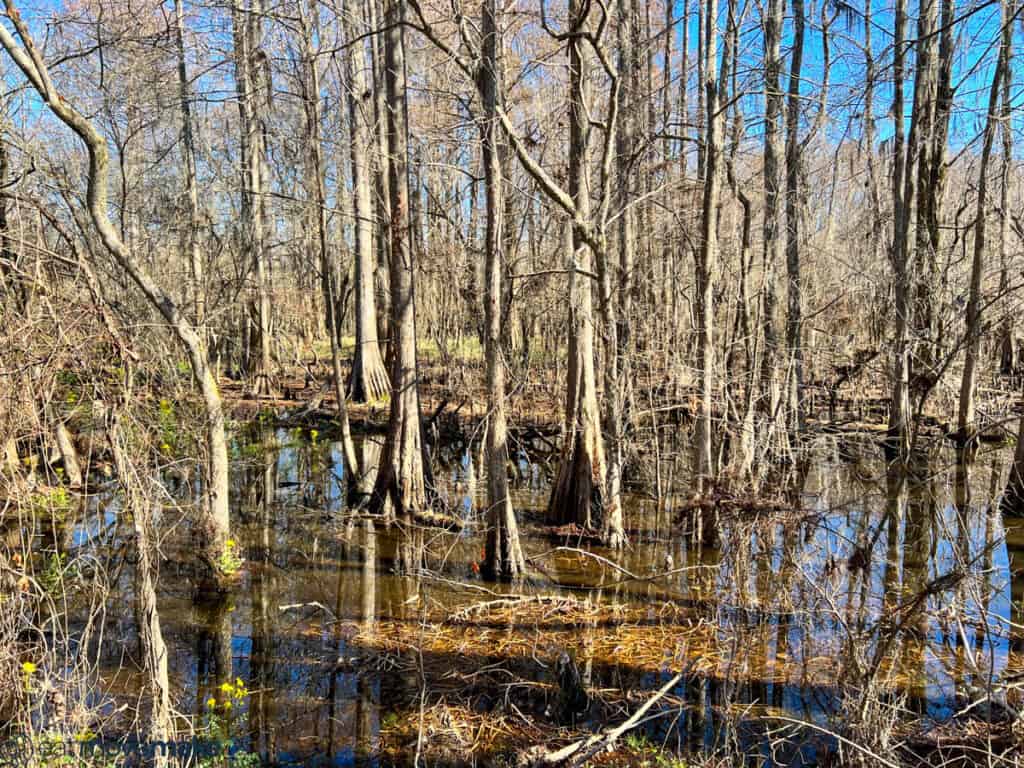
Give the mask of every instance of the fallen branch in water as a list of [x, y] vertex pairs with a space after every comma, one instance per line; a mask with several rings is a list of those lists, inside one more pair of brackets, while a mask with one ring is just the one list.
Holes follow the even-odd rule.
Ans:
[[572, 768], [579, 766], [602, 751], [611, 750], [619, 737], [640, 724], [644, 716], [652, 706], [668, 694], [682, 679], [684, 673], [678, 673], [671, 679], [628, 718], [621, 724], [600, 734], [576, 741], [556, 751], [544, 754], [533, 761], [533, 765], [538, 766], [566, 765]]

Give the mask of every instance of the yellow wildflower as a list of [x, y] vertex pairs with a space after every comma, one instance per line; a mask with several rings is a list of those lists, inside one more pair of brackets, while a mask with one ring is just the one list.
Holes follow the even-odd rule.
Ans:
[[216, 700], [212, 697], [211, 697], [207, 700], [206, 704], [209, 709], [214, 709], [216, 706]]
[[34, 674], [37, 670], [37, 665], [30, 661], [27, 661], [22, 664], [22, 669], [25, 674], [28, 675]]

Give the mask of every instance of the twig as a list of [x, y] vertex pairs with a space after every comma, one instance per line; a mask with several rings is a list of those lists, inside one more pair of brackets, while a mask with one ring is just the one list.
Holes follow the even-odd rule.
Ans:
[[555, 752], [546, 754], [540, 757], [536, 764], [543, 765], [557, 765], [566, 762], [571, 768], [582, 764], [602, 750], [610, 749], [621, 735], [640, 724], [647, 711], [656, 703], [669, 693], [682, 679], [684, 673], [678, 673], [650, 698], [623, 723], [601, 734], [574, 742]]
[[517, 595], [474, 604], [466, 607], [452, 614], [451, 621], [460, 622], [467, 620], [471, 614], [496, 608], [533, 603], [540, 604], [555, 604], [590, 605], [590, 602], [581, 602], [571, 597], [539, 595], [532, 596], [522, 595]]
[[891, 768], [901, 768], [898, 764], [888, 760], [865, 747], [856, 743], [836, 732], [826, 728], [807, 721], [775, 714], [771, 716], [771, 720], [776, 720], [807, 727], [832, 737], [846, 745], [870, 757], [879, 764]]

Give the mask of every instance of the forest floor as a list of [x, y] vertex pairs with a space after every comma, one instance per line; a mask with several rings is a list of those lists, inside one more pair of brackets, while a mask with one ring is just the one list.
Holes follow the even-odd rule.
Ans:
[[[278, 419], [303, 423], [335, 418], [337, 408], [332, 375], [325, 364], [309, 364], [286, 366], [275, 382], [276, 390], [272, 396], [254, 396], [245, 382], [223, 379], [220, 385], [229, 410], [238, 421], [252, 419], [262, 412], [272, 411]], [[476, 425], [487, 413], [487, 401], [482, 363], [476, 360], [443, 361], [439, 359], [429, 359], [420, 363], [420, 382], [419, 393], [422, 412], [428, 423], [457, 420], [464, 425]], [[560, 427], [563, 406], [551, 371], [545, 371], [540, 383], [526, 384], [513, 390], [509, 397], [509, 422], [517, 428], [535, 428], [543, 434], [555, 433]], [[386, 425], [389, 415], [389, 404], [387, 400], [368, 403], [347, 402], [348, 415], [355, 429], [367, 431]], [[347, 378], [349, 361], [345, 361], [345, 373]]]
[[[254, 396], [244, 381], [222, 379], [222, 390], [231, 415], [242, 422], [269, 410], [278, 422], [302, 426], [333, 420], [337, 412], [332, 375], [325, 357], [316, 354], [305, 361], [282, 366], [273, 395]], [[479, 354], [458, 355], [443, 359], [437, 353], [421, 355], [419, 393], [423, 417], [428, 427], [456, 427], [465, 434], [476, 428], [487, 414], [485, 374]], [[857, 378], [837, 384], [826, 376], [807, 384], [810, 415], [806, 424], [815, 432], [845, 432], [881, 435], [887, 428], [889, 398], [887, 390], [879, 384], [881, 371], [867, 371]], [[508, 421], [512, 430], [543, 439], [557, 435], [562, 425], [564, 373], [557, 365], [534, 364], [517, 385], [514, 378], [508, 394]], [[691, 421], [699, 402], [695, 387], [680, 384], [670, 385], [667, 371], [648, 370], [634, 376], [633, 386], [639, 397], [637, 419], [648, 424], [685, 424]], [[1022, 406], [1019, 386], [1010, 380], [998, 379], [979, 384], [979, 413], [983, 421], [983, 442], [996, 443], [1014, 439]], [[922, 434], [937, 437], [952, 437], [955, 404], [946, 387], [938, 389], [927, 401], [920, 420]], [[383, 430], [390, 412], [387, 399], [370, 403], [347, 402], [348, 414], [354, 430], [367, 432]], [[347, 379], [350, 355], [346, 355], [344, 366]]]

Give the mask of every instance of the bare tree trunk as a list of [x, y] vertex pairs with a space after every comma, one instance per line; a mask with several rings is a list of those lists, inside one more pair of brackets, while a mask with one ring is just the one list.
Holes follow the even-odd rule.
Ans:
[[793, 16], [793, 39], [790, 64], [786, 121], [786, 194], [785, 199], [787, 286], [787, 345], [792, 367], [787, 376], [788, 386], [787, 420], [790, 434], [795, 436], [802, 430], [804, 416], [803, 391], [802, 310], [799, 219], [800, 209], [801, 146], [798, 134], [799, 130], [801, 98], [800, 94], [805, 30], [804, 0], [792, 0]]
[[[153, 560], [153, 547], [151, 503], [138, 489], [135, 468], [131, 466], [126, 456], [119, 425], [119, 417], [116, 413], [108, 430], [109, 442], [126, 507], [132, 518], [136, 538], [135, 589], [143, 667], [149, 678], [151, 705], [147, 737], [154, 742], [165, 742], [173, 736], [173, 725], [171, 711], [167, 648], [163, 638], [154, 579], [156, 569]], [[155, 766], [166, 765], [166, 756], [158, 749]]]
[[234, 0], [232, 18], [234, 29], [236, 78], [241, 128], [241, 152], [243, 171], [243, 214], [244, 238], [251, 265], [255, 271], [255, 293], [254, 302], [259, 356], [251, 364], [250, 373], [254, 374], [254, 394], [260, 395], [272, 393], [271, 315], [266, 193], [265, 186], [269, 180], [265, 157], [266, 145], [262, 100], [269, 102], [269, 79], [265, 54], [260, 48], [263, 32], [263, 16], [261, 0], [253, 0], [249, 8], [243, 7], [243, 0]]
[[212, 555], [220, 553], [229, 531], [228, 484], [228, 458], [224, 419], [219, 389], [211, 371], [201, 338], [174, 301], [138, 263], [121, 238], [109, 217], [108, 194], [109, 152], [106, 142], [93, 126], [54, 86], [41, 55], [12, 1], [5, 0], [5, 7], [25, 48], [20, 46], [5, 27], [0, 27], [0, 43], [24, 74], [55, 116], [76, 133], [86, 146], [89, 154], [88, 190], [87, 197], [90, 216], [94, 227], [104, 245], [145, 296], [152, 307], [159, 312], [187, 352], [194, 377], [201, 391], [205, 408], [207, 441], [209, 453], [209, 473], [206, 479], [206, 499], [204, 521], [206, 550]]
[[906, 19], [905, 0], [897, 0], [894, 14], [893, 114], [893, 164], [892, 177], [894, 230], [891, 256], [894, 273], [896, 328], [894, 346], [892, 393], [888, 434], [890, 447], [903, 459], [909, 454], [910, 380], [911, 351], [910, 332], [912, 309], [908, 237], [910, 203], [904, 198], [904, 178], [912, 175], [906, 166], [904, 125], [905, 29]]
[[[696, 122], [699, 127], [698, 133], [703, 130], [707, 122], [706, 88], [707, 76], [706, 72], [707, 60], [707, 40], [708, 34], [706, 8], [698, 2], [698, 28], [697, 77], [697, 94], [698, 98]], [[706, 144], [702, 141], [697, 142], [697, 178], [703, 182], [706, 174]]]
[[876, 75], [872, 39], [872, 27], [873, 23], [872, 0], [865, 0], [864, 17], [865, 40], [864, 47], [866, 64], [864, 109], [862, 122], [864, 143], [867, 155], [867, 167], [869, 179], [869, 190], [872, 216], [871, 239], [871, 250], [872, 256], [877, 254], [881, 245], [883, 223], [875, 160], [875, 132], [874, 117], [875, 79]]
[[481, 91], [484, 111], [481, 133], [485, 176], [486, 218], [485, 268], [486, 282], [485, 312], [486, 338], [485, 348], [488, 398], [487, 451], [488, 497], [488, 528], [485, 548], [484, 571], [491, 578], [515, 578], [525, 570], [525, 562], [518, 535], [518, 526], [508, 489], [507, 470], [508, 455], [505, 401], [505, 365], [502, 341], [502, 291], [504, 231], [505, 226], [501, 151], [497, 107], [503, 97], [503, 43], [501, 26], [504, 0], [483, 0], [481, 29], [482, 41]]
[[320, 124], [320, 75], [313, 38], [319, 31], [319, 4], [314, 0], [310, 0], [309, 9], [300, 4], [299, 19], [303, 37], [304, 99], [306, 122], [306, 166], [307, 220], [315, 232], [316, 256], [326, 289], [324, 299], [331, 350], [337, 408], [347, 474], [357, 478], [360, 472], [349, 422], [343, 378], [340, 343], [340, 315], [343, 311], [335, 276], [337, 271], [331, 261], [328, 245], [326, 196]]
[[764, 435], [767, 445], [771, 445], [778, 408], [779, 394], [778, 368], [779, 362], [779, 343], [776, 328], [777, 303], [775, 269], [781, 258], [782, 240], [779, 235], [779, 200], [782, 187], [780, 161], [783, 154], [780, 125], [782, 110], [780, 37], [782, 33], [784, 0], [768, 0], [766, 13], [763, 21], [764, 39], [764, 72], [765, 112], [763, 158], [764, 199], [762, 277], [762, 324], [764, 340], [761, 364], [761, 389], [760, 410], [767, 422]]
[[[742, 209], [742, 219], [739, 248], [739, 277], [736, 325], [743, 345], [743, 376], [730, 363], [734, 345], [730, 344], [726, 364], [728, 378], [725, 404], [729, 411], [729, 418], [738, 434], [737, 445], [731, 448], [730, 463], [735, 473], [742, 478], [749, 478], [753, 464], [755, 433], [754, 420], [757, 365], [755, 358], [755, 337], [750, 308], [751, 241], [753, 214], [753, 203], [738, 181], [735, 171], [735, 158], [743, 139], [744, 119], [738, 100], [733, 102], [734, 118], [728, 154], [725, 158], [727, 181]], [[730, 14], [728, 31], [732, 57], [728, 72], [723, 72], [723, 83], [729, 75], [731, 86], [731, 100], [738, 92], [737, 75], [739, 64], [739, 26], [734, 14]]]
[[[1002, 32], [997, 62], [991, 85], [979, 169], [974, 230], [974, 244], [968, 303], [966, 309], [966, 352], [961, 384], [958, 417], [958, 431], [961, 441], [970, 442], [977, 436], [975, 390], [980, 352], [982, 329], [981, 284], [984, 267], [987, 234], [986, 221], [988, 198], [988, 174], [992, 150], [1001, 117], [999, 105], [1003, 79], [1006, 77], [1012, 39], [1012, 20], [1005, 0], [1001, 4], [1001, 18]], [[1003, 216], [1010, 215], [1004, 209]]]
[[682, 176], [685, 180], [688, 173], [688, 140], [690, 131], [689, 125], [688, 82], [689, 60], [689, 42], [690, 0], [682, 0], [680, 55], [680, 78], [679, 109], [681, 129], [681, 135], [684, 140], [680, 142], [680, 165]]
[[[636, 195], [634, 166], [636, 147], [636, 125], [635, 112], [639, 91], [636, 45], [638, 21], [635, 6], [627, 0], [619, 0], [617, 34], [619, 88], [617, 114], [621, 123], [616, 139], [616, 202], [618, 210], [618, 254], [619, 280], [613, 280], [613, 263], [605, 247], [598, 254], [598, 270], [606, 354], [604, 364], [604, 430], [607, 456], [606, 505], [603, 521], [602, 537], [608, 547], [619, 548], [626, 544], [623, 515], [622, 490], [627, 404], [629, 400], [629, 356], [631, 352], [632, 275], [635, 262], [636, 243], [634, 206]], [[667, 83], [664, 91], [666, 104], [670, 103]], [[666, 46], [666, 62], [670, 59]]]
[[712, 400], [714, 396], [714, 361], [713, 328], [714, 324], [713, 283], [718, 256], [718, 227], [720, 172], [719, 166], [722, 147], [722, 117], [719, 100], [721, 85], [718, 81], [717, 52], [717, 28], [718, 0], [708, 0], [705, 6], [704, 81], [706, 118], [705, 139], [705, 166], [700, 245], [695, 254], [697, 342], [697, 362], [699, 381], [699, 399], [695, 431], [693, 472], [698, 485], [703, 491], [715, 474], [712, 449]]
[[354, 402], [371, 402], [384, 398], [388, 392], [388, 378], [378, 343], [375, 292], [376, 263], [373, 240], [374, 218], [371, 185], [372, 154], [374, 141], [371, 129], [373, 110], [370, 83], [365, 74], [366, 59], [363, 41], [357, 41], [352, 17], [353, 9], [347, 8], [342, 13], [342, 29], [351, 46], [344, 56], [348, 80], [346, 94], [350, 127], [352, 180], [355, 223], [355, 301], [356, 343], [348, 389]]
[[[380, 34], [370, 35], [370, 47], [373, 70], [374, 117], [374, 146], [375, 206], [377, 270], [374, 288], [380, 290], [376, 301], [378, 332], [378, 341], [386, 366], [389, 370], [393, 361], [390, 320], [392, 313], [390, 305], [390, 292], [386, 289], [390, 260], [390, 237], [388, 231], [391, 221], [390, 206], [391, 202], [388, 155], [386, 73]], [[370, 29], [375, 30], [381, 29], [382, 0], [368, 0], [365, 4]]]
[[387, 132], [389, 155], [390, 223], [389, 227], [390, 251], [391, 316], [393, 359], [391, 371], [391, 403], [389, 427], [380, 467], [370, 505], [372, 511], [381, 512], [389, 498], [394, 515], [405, 516], [425, 508], [430, 468], [424, 466], [417, 378], [415, 305], [415, 271], [414, 254], [410, 246], [410, 227], [408, 191], [408, 129], [404, 37], [405, 0], [385, 0], [384, 34], [387, 101]]
[[999, 291], [1002, 301], [1004, 316], [1001, 323], [999, 348], [1000, 360], [1000, 373], [1005, 376], [1011, 375], [1017, 368], [1019, 363], [1016, 344], [1014, 314], [1006, 305], [1010, 287], [1008, 255], [1009, 229], [1010, 220], [1009, 209], [1009, 196], [1011, 181], [1011, 169], [1013, 161], [1013, 128], [1011, 120], [1012, 110], [1012, 66], [1013, 52], [1011, 35], [1008, 44], [1009, 48], [1003, 81], [1003, 87], [1001, 107], [1002, 151], [1000, 181], [1000, 240], [999, 244], [1000, 266]]
[[189, 217], [186, 235], [186, 251], [189, 255], [191, 273], [195, 323], [200, 336], [206, 345], [206, 287], [204, 283], [204, 269], [199, 237], [200, 217], [199, 211], [195, 143], [191, 112], [191, 101], [184, 45], [184, 19], [183, 0], [175, 0], [175, 35], [178, 63], [178, 80], [181, 115], [182, 157]]
[[[918, 170], [917, 225], [915, 239], [916, 271], [918, 275], [916, 290], [917, 307], [915, 311], [918, 333], [924, 340], [923, 349], [916, 355], [932, 377], [944, 353], [943, 330], [944, 324], [937, 310], [936, 277], [939, 273], [939, 259], [941, 244], [940, 220], [947, 175], [945, 153], [953, 99], [952, 72], [954, 52], [954, 0], [930, 0], [919, 12], [918, 49], [918, 79], [926, 82], [930, 90], [926, 94], [927, 108], [922, 110]], [[936, 21], [935, 1], [941, 2], [941, 19]], [[936, 60], [935, 41], [938, 37], [938, 56]]]
[[[594, 358], [593, 305], [591, 277], [585, 275], [592, 272], [592, 253], [579, 223], [590, 220], [590, 189], [588, 175], [590, 125], [586, 111], [587, 96], [585, 43], [579, 35], [573, 35], [569, 42], [569, 77], [570, 81], [568, 191], [577, 214], [572, 223], [567, 258], [571, 266], [570, 285], [571, 301], [568, 375], [565, 417], [566, 428], [560, 466], [548, 505], [547, 519], [554, 524], [575, 523], [584, 527], [601, 527], [604, 518], [606, 469], [597, 398]], [[576, 33], [587, 27], [586, 10], [590, 7], [578, 0], [569, 0], [569, 25]]]

